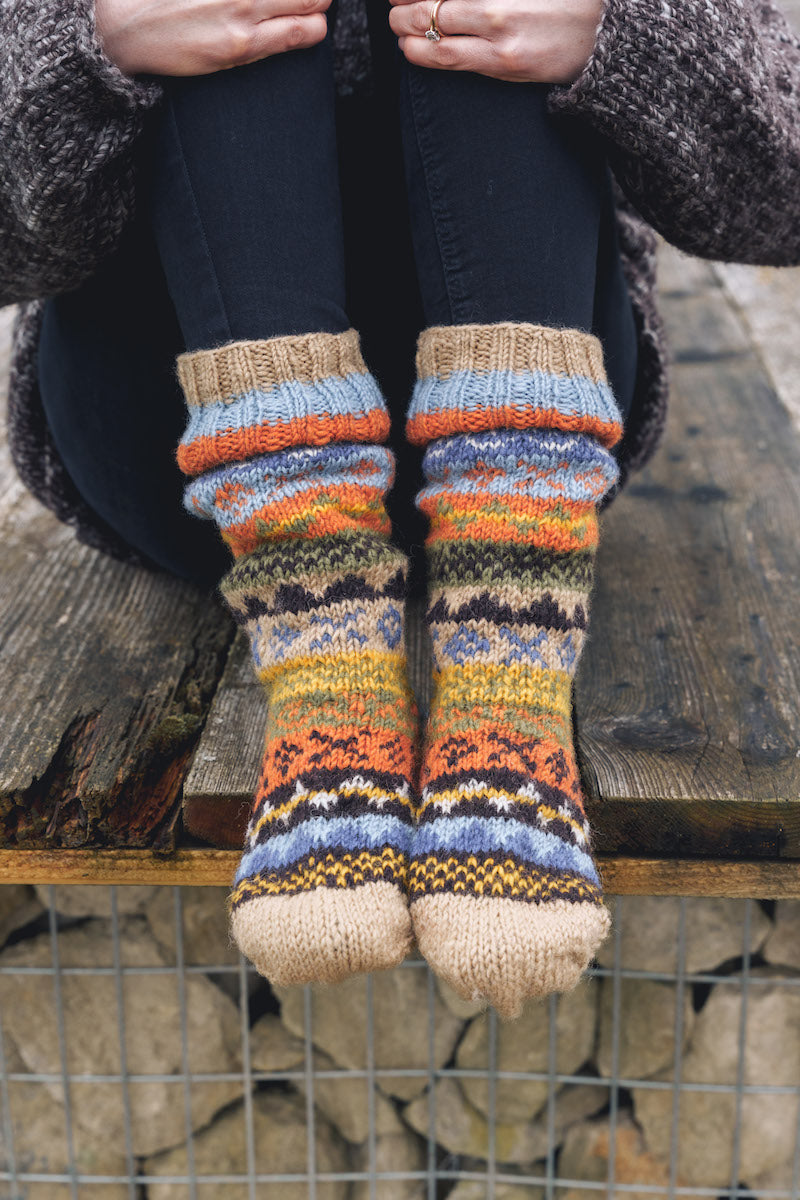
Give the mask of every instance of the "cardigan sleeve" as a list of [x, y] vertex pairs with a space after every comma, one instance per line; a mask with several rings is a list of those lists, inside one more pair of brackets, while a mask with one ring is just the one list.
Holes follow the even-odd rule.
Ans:
[[130, 78], [122, 73], [99, 48], [94, 25], [94, 0], [0, 0], [0, 293], [0, 305], [50, 295], [79, 285], [114, 248], [133, 207], [134, 169], [132, 149], [142, 129], [146, 112], [161, 98], [159, 83]]
[[593, 53], [581, 76], [571, 86], [554, 88], [550, 96], [551, 111], [580, 116], [607, 139], [612, 167], [622, 189], [640, 213], [669, 242], [690, 253], [709, 258], [772, 265], [800, 264], [800, 43], [781, 12], [768, 0], [607, 0]]

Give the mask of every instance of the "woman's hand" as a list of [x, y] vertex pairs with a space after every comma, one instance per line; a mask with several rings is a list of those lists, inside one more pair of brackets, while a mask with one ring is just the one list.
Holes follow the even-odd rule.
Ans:
[[590, 58], [603, 11], [603, 0], [444, 0], [438, 11], [437, 23], [442, 35], [439, 43], [426, 39], [425, 32], [429, 27], [433, 0], [391, 0], [390, 24], [408, 61], [421, 66], [474, 72], [513, 82], [570, 83], [578, 77]]
[[98, 39], [106, 55], [127, 75], [142, 73], [176, 76], [202, 75], [252, 62], [293, 49], [309, 47], [323, 40], [327, 30], [326, 11], [332, 0], [95, 0], [95, 16]]

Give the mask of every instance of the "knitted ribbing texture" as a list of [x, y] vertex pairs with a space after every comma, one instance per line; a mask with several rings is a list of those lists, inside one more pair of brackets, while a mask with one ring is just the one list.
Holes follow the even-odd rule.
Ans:
[[618, 478], [611, 448], [622, 433], [619, 413], [607, 383], [598, 340], [580, 332], [506, 323], [493, 326], [440, 327], [422, 333], [417, 362], [418, 380], [407, 420], [413, 440], [429, 443], [422, 463], [426, 482], [417, 503], [429, 519], [430, 596], [427, 615], [434, 657], [434, 692], [423, 759], [422, 794], [409, 875], [412, 920], [420, 948], [432, 967], [464, 997], [485, 999], [504, 1016], [516, 1016], [527, 997], [572, 988], [608, 929], [572, 743], [571, 685], [587, 630], [599, 501]]
[[411, 939], [405, 884], [413, 814], [411, 789], [417, 716], [406, 675], [403, 624], [406, 560], [388, 541], [389, 525], [383, 501], [393, 475], [393, 455], [377, 441], [386, 436], [388, 420], [383, 399], [360, 354], [356, 332], [241, 342], [180, 357], [178, 366], [190, 417], [177, 456], [190, 481], [184, 494], [187, 509], [215, 521], [236, 560], [220, 586], [228, 606], [249, 639], [256, 673], [269, 695], [265, 750], [244, 852], [231, 893], [232, 932], [243, 953], [274, 983], [334, 982], [354, 973], [394, 966], [407, 954]]

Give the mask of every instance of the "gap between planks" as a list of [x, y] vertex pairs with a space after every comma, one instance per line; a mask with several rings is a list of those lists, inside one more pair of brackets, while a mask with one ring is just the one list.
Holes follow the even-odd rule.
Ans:
[[[0, 850], [0, 884], [52, 884], [229, 886], [240, 857], [238, 850], [185, 849], [169, 855], [156, 855], [149, 851], [131, 850]], [[733, 898], [776, 899], [800, 898], [800, 860], [784, 861], [673, 860], [608, 856], [597, 859], [607, 894], [709, 896]]]

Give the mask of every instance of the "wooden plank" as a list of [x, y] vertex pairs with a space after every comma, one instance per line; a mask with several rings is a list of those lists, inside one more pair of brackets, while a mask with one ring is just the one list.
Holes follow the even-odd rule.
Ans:
[[255, 678], [247, 639], [241, 633], [234, 642], [184, 786], [183, 799], [183, 824], [188, 833], [217, 847], [237, 849], [242, 846], [257, 781], [264, 736], [266, 702], [263, 689]]
[[[800, 857], [800, 564], [800, 440], [753, 351], [742, 354], [735, 343], [707, 362], [698, 349], [697, 305], [676, 298], [664, 304], [674, 343], [684, 360], [675, 367], [669, 437], [653, 463], [610, 508], [604, 520], [590, 641], [579, 675], [575, 702], [582, 766], [599, 851], [607, 853], [765, 858]], [[700, 298], [706, 308], [725, 304], [724, 292], [712, 287]]]
[[800, 899], [800, 863], [794, 861], [701, 859], [695, 860], [681, 860], [600, 855], [597, 860], [607, 895], [634, 895], [657, 896], [675, 895], [707, 897], [767, 899]]
[[[37, 504], [16, 479], [4, 444], [0, 449], [0, 533], [4, 564], [0, 580], [0, 694], [4, 708], [0, 728], [0, 846], [80, 846], [87, 844], [122, 846], [171, 845], [174, 841], [182, 784], [232, 637], [232, 626], [215, 600], [164, 575], [124, 566], [78, 544], [71, 532]], [[6, 378], [0, 362], [0, 385]]]
[[[0, 850], [0, 883], [130, 885], [137, 884], [211, 886], [230, 886], [240, 856], [236, 851], [203, 848], [156, 854], [143, 850]], [[761, 899], [800, 898], [800, 862], [681, 860], [601, 856], [599, 862], [607, 894], [712, 896]]]
[[228, 886], [233, 878], [240, 854], [230, 850], [203, 848], [199, 849], [180, 849], [173, 852], [155, 852], [146, 849], [24, 850], [0, 850], [0, 883], [130, 885]]
[[781, 401], [790, 413], [796, 427], [800, 429], [800, 340], [797, 335], [798, 325], [798, 299], [800, 295], [800, 267], [787, 268], [754, 267], [741, 264], [717, 264], [714, 269], [728, 297], [749, 327]]
[[678, 251], [661, 241], [659, 249], [658, 278], [659, 297], [672, 296], [693, 295], [719, 285], [712, 264], [708, 262]]

